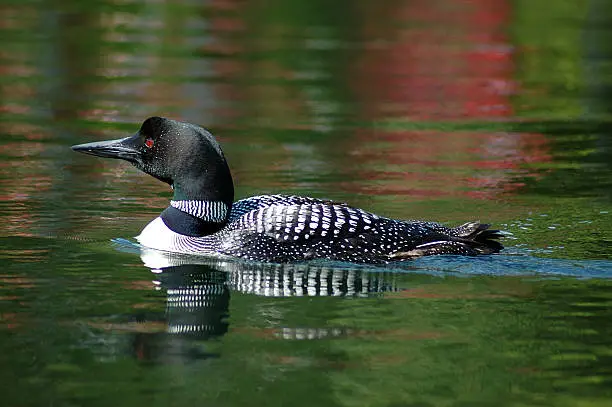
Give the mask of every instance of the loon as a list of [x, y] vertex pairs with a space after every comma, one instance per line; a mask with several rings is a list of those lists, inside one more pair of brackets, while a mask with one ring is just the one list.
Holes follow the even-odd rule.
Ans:
[[259, 195], [234, 202], [234, 185], [228, 165], [220, 146], [211, 133], [197, 125], [159, 117], [150, 117], [144, 121], [138, 132], [131, 136], [114, 140], [94, 142], [72, 146], [74, 151], [101, 157], [123, 159], [144, 172], [170, 185], [173, 190], [173, 197], [168, 207], [155, 219], [148, 224], [136, 238], [142, 246], [163, 251], [204, 256], [238, 258], [262, 262], [287, 263], [321, 259], [354, 263], [381, 264], [438, 254], [473, 255], [498, 253], [503, 247], [498, 240], [502, 235], [499, 230], [490, 230], [488, 224], [469, 222], [457, 227], [449, 228], [434, 222], [397, 220], [380, 216], [342, 203], [316, 198], [285, 195]]

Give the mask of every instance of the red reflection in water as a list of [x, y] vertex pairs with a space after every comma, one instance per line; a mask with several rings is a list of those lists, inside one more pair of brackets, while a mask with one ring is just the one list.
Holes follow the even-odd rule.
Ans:
[[[384, 187], [365, 183], [350, 184], [350, 190], [357, 188], [359, 193], [382, 194], [400, 194], [418, 198], [465, 195], [475, 198], [492, 198], [498, 194], [512, 192], [524, 184], [515, 181], [517, 175], [536, 178], [540, 173], [526, 171], [524, 164], [548, 162], [552, 159], [548, 150], [548, 141], [542, 134], [514, 133], [450, 132], [420, 131], [369, 131], [363, 130], [357, 133], [361, 142], [348, 151], [350, 155], [357, 158], [363, 164], [359, 166], [359, 179], [375, 181], [384, 181]], [[392, 172], [379, 170], [391, 166], [396, 166], [397, 170]], [[372, 147], [372, 140], [376, 140], [376, 144]]]
[[[398, 119], [408, 128], [411, 122], [508, 119], [514, 114], [509, 96], [515, 92], [513, 50], [505, 33], [510, 22], [511, 6], [507, 0], [477, 0], [462, 3], [421, 1], [395, 3], [382, 13], [388, 18], [366, 20], [362, 36], [371, 45], [362, 52], [354, 69], [353, 88], [359, 98], [363, 115], [374, 121]], [[440, 132], [406, 131], [388, 132], [358, 131], [359, 145], [352, 150], [367, 150], [371, 152], [358, 154], [360, 162], [369, 162], [379, 155], [388, 163], [407, 167], [403, 180], [381, 189], [362, 185], [366, 193], [390, 193], [426, 197], [445, 195], [466, 195], [477, 198], [491, 198], [501, 192], [507, 193], [523, 185], [512, 181], [517, 175], [536, 176], [521, 169], [523, 164], [533, 162], [549, 162], [551, 158], [545, 135], [458, 131]], [[380, 172], [359, 168], [360, 179], [382, 180]], [[368, 2], [371, 14], [380, 16], [383, 6]], [[373, 140], [386, 142], [382, 148], [374, 149], [369, 146]], [[377, 43], [366, 39], [386, 39]], [[428, 188], [416, 188], [424, 183]]]
[[[361, 98], [366, 115], [379, 119], [381, 115], [421, 120], [460, 119], [467, 118], [476, 119], [507, 117], [513, 113], [507, 96], [514, 91], [512, 49], [504, 33], [509, 23], [510, 7], [507, 0], [476, 0], [468, 3], [420, 1], [393, 3], [393, 7], [385, 11], [386, 19], [366, 20], [362, 38], [389, 38], [378, 46], [369, 48], [361, 54], [355, 68], [354, 90]], [[369, 3], [372, 8], [383, 7], [373, 3]]]

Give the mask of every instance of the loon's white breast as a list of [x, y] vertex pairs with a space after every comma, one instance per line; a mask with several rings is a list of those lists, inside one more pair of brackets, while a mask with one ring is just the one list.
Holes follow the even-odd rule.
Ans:
[[[207, 236], [199, 237], [186, 236], [178, 233], [172, 230], [166, 225], [161, 217], [157, 217], [147, 225], [136, 238], [141, 245], [151, 249], [188, 254], [195, 254], [211, 256], [211, 255], [221, 255], [214, 250], [207, 248], [212, 245], [212, 238]], [[192, 247], [194, 242], [200, 243], [196, 248]]]
[[166, 226], [161, 217], [157, 217], [148, 224], [145, 227], [137, 237], [136, 235], [136, 240], [143, 246], [154, 249], [168, 251], [172, 251], [171, 249], [175, 244], [176, 240], [181, 236]]

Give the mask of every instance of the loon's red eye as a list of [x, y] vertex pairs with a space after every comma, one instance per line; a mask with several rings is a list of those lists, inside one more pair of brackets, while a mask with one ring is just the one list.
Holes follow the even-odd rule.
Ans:
[[154, 144], [154, 140], [151, 138], [147, 138], [144, 143], [147, 148], [152, 148]]

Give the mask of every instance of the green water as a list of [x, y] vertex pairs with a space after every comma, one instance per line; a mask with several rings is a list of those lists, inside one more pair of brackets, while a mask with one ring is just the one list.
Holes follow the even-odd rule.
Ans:
[[[612, 7], [605, 0], [513, 1], [280, 1], [66, 2], [0, 0], [0, 259], [0, 386], [2, 406], [210, 405], [221, 406], [609, 406], [612, 395], [612, 203], [612, 45]], [[212, 130], [222, 144], [235, 179], [237, 198], [264, 193], [285, 193], [330, 198], [395, 218], [435, 220], [453, 225], [477, 218], [509, 232], [502, 254], [477, 258], [433, 257], [387, 267], [357, 267], [346, 264], [269, 265], [168, 258], [136, 248], [130, 240], [169, 203], [169, 188], [124, 163], [79, 155], [68, 149], [72, 144], [131, 135], [147, 116], [161, 115], [198, 123]]]

